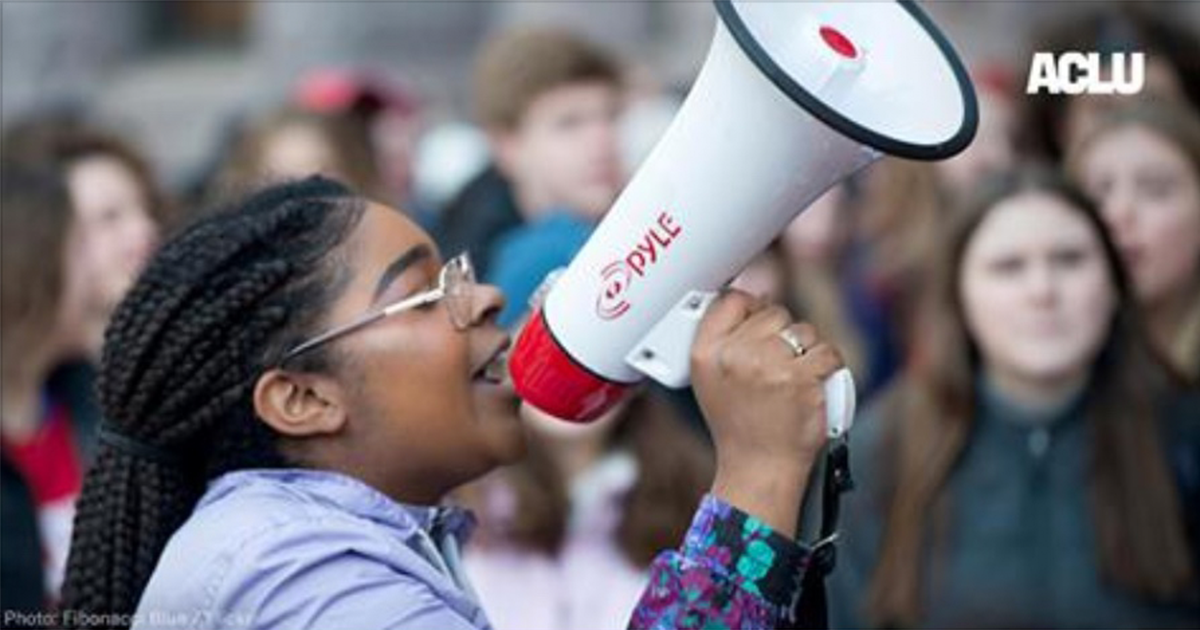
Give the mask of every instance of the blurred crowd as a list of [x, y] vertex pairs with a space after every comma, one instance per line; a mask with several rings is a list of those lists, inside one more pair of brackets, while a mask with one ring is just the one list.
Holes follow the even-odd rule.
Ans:
[[[975, 143], [951, 160], [930, 164], [888, 158], [826, 192], [731, 284], [785, 305], [833, 339], [858, 380], [860, 412], [849, 444], [857, 489], [847, 497], [830, 594], [833, 627], [900, 626], [961, 627], [1197, 627], [1200, 614], [1200, 35], [1144, 6], [1115, 4], [1046, 28], [1037, 51], [1146, 52], [1146, 85], [1138, 96], [1024, 94], [1025, 69], [987, 63], [970, 69], [981, 107]], [[101, 407], [92, 394], [109, 315], [158, 243], [222, 199], [269, 181], [323, 173], [404, 211], [435, 235], [444, 256], [469, 251], [480, 277], [505, 291], [501, 324], [518, 331], [546, 274], [569, 263], [663, 131], [683, 98], [576, 33], [545, 28], [504, 31], [482, 46], [473, 78], [474, 118], [430, 125], [421, 98], [397, 78], [344, 67], [312, 72], [273, 111], [252, 111], [234, 121], [202, 176], [178, 190], [163, 190], [137, 148], [83, 110], [49, 110], [14, 122], [3, 131], [1, 317], [3, 500], [3, 609], [31, 611], [55, 606], [69, 545], [74, 503], [92, 452]], [[568, 425], [526, 408], [531, 457], [457, 493], [480, 520], [465, 566], [496, 630], [624, 628], [654, 554], [677, 545], [713, 473], [713, 453], [689, 393], [646, 386], [604, 418], [587, 426]]]

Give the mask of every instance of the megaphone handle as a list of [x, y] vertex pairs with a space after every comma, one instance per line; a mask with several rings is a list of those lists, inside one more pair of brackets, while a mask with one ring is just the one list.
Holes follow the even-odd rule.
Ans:
[[[684, 296], [633, 348], [625, 357], [626, 363], [639, 372], [668, 387], [680, 389], [690, 382], [690, 349], [703, 315], [717, 294], [710, 291], [691, 291]], [[856, 404], [855, 384], [849, 368], [841, 368], [825, 381], [827, 431], [830, 438], [835, 439], [845, 435], [852, 425]]]

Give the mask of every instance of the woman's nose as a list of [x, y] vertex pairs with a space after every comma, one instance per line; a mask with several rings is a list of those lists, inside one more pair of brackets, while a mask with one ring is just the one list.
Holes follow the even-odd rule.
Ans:
[[471, 321], [472, 325], [478, 325], [496, 317], [505, 305], [505, 298], [502, 292], [495, 286], [488, 284], [477, 284], [472, 287], [472, 306]]
[[131, 255], [136, 261], [139, 267], [147, 261], [157, 247], [159, 242], [159, 233], [156, 225], [148, 221], [145, 225], [139, 227], [133, 236], [131, 246]]
[[1056, 272], [1047, 265], [1037, 265], [1029, 273], [1026, 286], [1029, 296], [1034, 303], [1043, 306], [1054, 303], [1057, 296], [1061, 278], [1057, 277]]
[[1103, 217], [1110, 230], [1118, 240], [1126, 240], [1129, 236], [1129, 232], [1135, 228], [1137, 217], [1136, 203], [1127, 195], [1114, 195], [1103, 203], [1101, 208]]

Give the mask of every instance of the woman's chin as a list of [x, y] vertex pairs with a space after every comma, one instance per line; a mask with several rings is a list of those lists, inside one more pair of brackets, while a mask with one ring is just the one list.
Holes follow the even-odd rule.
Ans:
[[518, 423], [517, 429], [501, 448], [498, 451], [498, 466], [506, 466], [515, 464], [521, 461], [525, 457], [527, 450], [527, 439], [525, 429]]
[[519, 415], [520, 400], [509, 386], [477, 384], [473, 390], [476, 400], [477, 419], [481, 429], [487, 433], [486, 438], [491, 447], [495, 466], [505, 466], [515, 463], [524, 457], [526, 449], [526, 429]]

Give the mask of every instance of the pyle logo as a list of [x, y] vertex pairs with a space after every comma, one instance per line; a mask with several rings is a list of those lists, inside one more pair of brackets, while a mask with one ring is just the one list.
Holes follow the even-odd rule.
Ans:
[[616, 319], [629, 310], [630, 304], [625, 296], [635, 278], [642, 278], [650, 267], [659, 261], [663, 252], [672, 244], [683, 230], [669, 213], [663, 212], [658, 215], [656, 221], [642, 236], [631, 251], [622, 258], [606, 265], [601, 271], [601, 290], [596, 303], [596, 311], [600, 318], [607, 320]]
[[1044, 91], [1051, 94], [1114, 94], [1131, 95], [1140, 92], [1144, 86], [1145, 72], [1144, 52], [1112, 53], [1107, 67], [1111, 68], [1111, 76], [1107, 81], [1102, 77], [1103, 59], [1100, 53], [1065, 52], [1057, 56], [1048, 52], [1036, 52], [1032, 58], [1026, 92], [1031, 95]]

